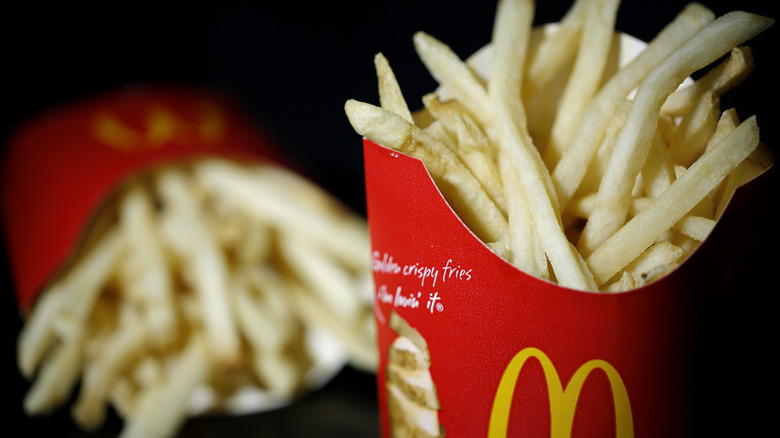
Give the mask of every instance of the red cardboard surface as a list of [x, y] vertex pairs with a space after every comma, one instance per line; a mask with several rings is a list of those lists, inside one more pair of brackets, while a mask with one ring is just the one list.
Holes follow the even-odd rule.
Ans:
[[[382, 437], [391, 437], [386, 384], [389, 346], [400, 335], [387, 324], [393, 311], [398, 314], [426, 340], [430, 355], [430, 374], [441, 405], [437, 419], [447, 436], [469, 437], [540, 436], [608, 436], [666, 437], [690, 435], [693, 396], [691, 373], [694, 369], [699, 316], [705, 306], [731, 279], [729, 259], [717, 250], [722, 246], [748, 242], [750, 236], [730, 232], [741, 215], [726, 215], [707, 241], [678, 269], [666, 277], [641, 289], [615, 294], [574, 291], [526, 275], [495, 255], [466, 228], [443, 198], [420, 161], [364, 139], [364, 152], [368, 218], [373, 250], [372, 263], [376, 289], [375, 310], [378, 329], [380, 361], [377, 376]], [[759, 195], [757, 191], [740, 189], [738, 195]], [[739, 256], [741, 247], [726, 246]], [[737, 204], [751, 201], [734, 199]]]
[[281, 159], [273, 142], [248, 120], [236, 102], [215, 92], [197, 89], [146, 86], [120, 90], [52, 109], [19, 128], [10, 143], [2, 164], [2, 219], [18, 303], [21, 309], [27, 309], [43, 286], [73, 251], [93, 214], [110, 193], [128, 178], [152, 167], [200, 156], [215, 155], [240, 159]]

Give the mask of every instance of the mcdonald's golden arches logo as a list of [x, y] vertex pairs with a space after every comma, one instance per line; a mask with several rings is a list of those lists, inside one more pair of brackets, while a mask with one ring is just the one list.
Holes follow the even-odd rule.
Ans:
[[498, 386], [491, 413], [489, 427], [488, 438], [503, 438], [507, 436], [512, 399], [518, 377], [523, 366], [529, 358], [536, 358], [541, 364], [547, 384], [549, 397], [551, 424], [550, 438], [567, 438], [571, 436], [573, 421], [578, 399], [584, 383], [588, 375], [597, 368], [603, 370], [607, 376], [611, 387], [614, 402], [616, 425], [616, 437], [621, 438], [633, 438], [633, 419], [627, 391], [621, 377], [614, 367], [607, 362], [599, 359], [590, 360], [577, 369], [564, 390], [558, 374], [552, 362], [541, 350], [534, 348], [526, 348], [515, 355], [506, 368]]
[[146, 112], [144, 125], [140, 128], [131, 126], [124, 121], [108, 112], [102, 112], [96, 115], [93, 122], [93, 132], [96, 137], [109, 146], [127, 152], [141, 151], [159, 148], [168, 142], [174, 139], [195, 144], [207, 145], [215, 143], [220, 140], [225, 129], [224, 117], [216, 105], [204, 100], [197, 109], [194, 120], [188, 120], [161, 105], [150, 105]]

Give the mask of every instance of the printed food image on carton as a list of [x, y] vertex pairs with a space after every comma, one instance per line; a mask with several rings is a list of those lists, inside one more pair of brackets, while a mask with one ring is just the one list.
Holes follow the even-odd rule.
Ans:
[[435, 385], [430, 372], [431, 358], [427, 343], [417, 330], [412, 327], [393, 310], [389, 321], [390, 327], [399, 335], [389, 347], [386, 374], [386, 387], [392, 438], [418, 437], [433, 438], [446, 436], [438, 418], [438, 412], [441, 408]]

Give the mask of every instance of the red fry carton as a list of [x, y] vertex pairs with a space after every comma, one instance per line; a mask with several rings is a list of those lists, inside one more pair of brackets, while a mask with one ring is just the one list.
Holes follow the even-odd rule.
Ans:
[[375, 317], [378, 329], [379, 366], [377, 372], [381, 432], [383, 437], [504, 437], [513, 436], [558, 437], [580, 436], [653, 437], [690, 436], [693, 419], [693, 378], [700, 314], [717, 289], [733, 280], [732, 265], [722, 249], [739, 257], [750, 236], [735, 231], [747, 215], [737, 213], [743, 207], [767, 204], [760, 177], [739, 189], [726, 213], [706, 241], [683, 265], [662, 279], [638, 289], [620, 293], [577, 292], [527, 275], [496, 255], [469, 231], [448, 205], [421, 161], [364, 139], [367, 210], [372, 246], [372, 266], [375, 282]]
[[93, 215], [110, 194], [125, 180], [153, 167], [202, 156], [219, 156], [244, 159], [284, 161], [275, 143], [247, 119], [239, 105], [225, 95], [205, 89], [149, 86], [142, 86], [115, 91], [52, 109], [20, 127], [11, 139], [2, 164], [2, 216], [9, 261], [20, 309], [27, 311], [41, 289], [74, 250]]

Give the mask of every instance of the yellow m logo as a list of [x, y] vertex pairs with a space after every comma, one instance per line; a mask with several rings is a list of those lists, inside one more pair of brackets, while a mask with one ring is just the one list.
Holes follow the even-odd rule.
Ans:
[[602, 360], [590, 360], [576, 370], [565, 390], [551, 361], [542, 351], [535, 348], [526, 348], [515, 355], [505, 370], [496, 393], [490, 419], [488, 438], [503, 438], [507, 436], [510, 410], [517, 379], [522, 368], [527, 359], [534, 357], [541, 363], [547, 383], [549, 397], [551, 420], [551, 438], [562, 438], [571, 436], [573, 420], [578, 398], [586, 378], [594, 369], [599, 368], [605, 372], [609, 380], [614, 400], [616, 424], [616, 437], [621, 438], [633, 438], [633, 420], [628, 395], [624, 384], [619, 374], [610, 364]]
[[144, 126], [139, 129], [130, 126], [118, 118], [108, 113], [100, 113], [96, 115], [93, 124], [93, 132], [96, 137], [111, 147], [128, 152], [141, 151], [158, 148], [172, 139], [187, 140], [201, 144], [211, 144], [220, 140], [225, 129], [225, 123], [223, 115], [217, 106], [209, 102], [202, 102], [196, 109], [195, 119], [190, 120], [180, 117], [173, 112], [160, 105], [150, 104], [146, 110]]

